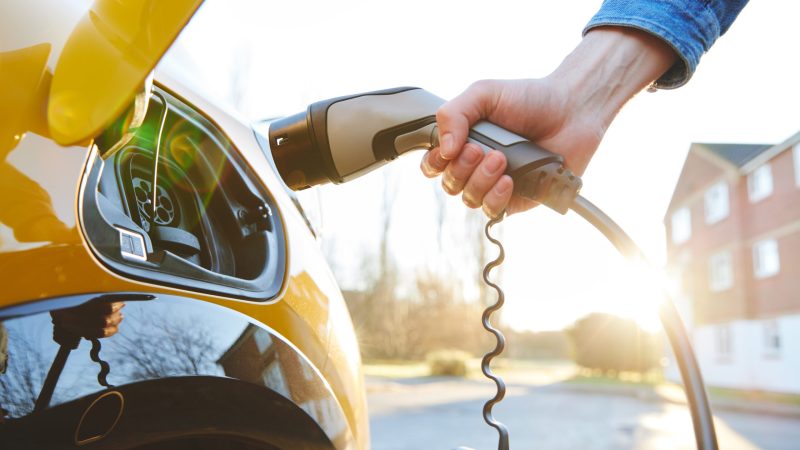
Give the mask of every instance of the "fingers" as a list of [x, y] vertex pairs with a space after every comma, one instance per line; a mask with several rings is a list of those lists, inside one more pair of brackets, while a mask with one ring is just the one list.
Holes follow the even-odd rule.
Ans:
[[449, 161], [442, 158], [440, 151], [440, 147], [436, 147], [426, 153], [422, 159], [420, 168], [424, 175], [429, 178], [434, 178], [443, 172], [447, 166]]
[[121, 312], [116, 312], [106, 316], [102, 318], [102, 324], [103, 328], [107, 328], [114, 327], [118, 326], [122, 321], [124, 317]]
[[467, 144], [461, 152], [457, 159], [448, 164], [446, 169], [442, 177], [442, 184], [444, 191], [451, 195], [457, 195], [463, 190], [472, 173], [475, 171], [483, 156], [483, 152], [480, 147], [474, 144]]
[[[426, 176], [434, 177], [442, 173], [442, 185], [444, 190], [451, 195], [462, 193], [463, 202], [472, 209], [482, 206], [486, 215], [493, 217], [504, 211], [523, 210], [533, 206], [532, 202], [513, 196], [513, 180], [504, 173], [506, 166], [505, 156], [495, 150], [484, 155], [480, 148], [466, 142], [470, 127], [480, 120], [492, 116], [496, 111], [501, 98], [505, 98], [502, 89], [509, 87], [509, 82], [502, 82], [495, 80], [484, 80], [473, 84], [460, 95], [440, 107], [436, 115], [439, 134], [439, 146], [430, 151], [422, 160], [421, 169]], [[513, 114], [505, 119], [513, 121]]]
[[117, 333], [119, 326], [124, 318], [121, 309], [126, 305], [122, 302], [114, 302], [112, 303], [107, 303], [102, 313], [106, 315], [101, 316], [98, 322], [101, 327], [95, 328], [92, 330], [96, 337], [109, 337]]
[[519, 196], [512, 196], [512, 197], [508, 204], [505, 208], [507, 214], [511, 215], [520, 212], [526, 211], [535, 207], [539, 205], [539, 203], [533, 200], [529, 199]]
[[[467, 143], [457, 159], [446, 164], [442, 177], [442, 186], [444, 191], [451, 195], [457, 195], [463, 192], [462, 200], [470, 208], [482, 207], [487, 216], [494, 217], [505, 210], [511, 200], [513, 189], [513, 181], [508, 175], [504, 175], [507, 162], [505, 156], [497, 151], [491, 151], [484, 155], [482, 149], [475, 144]], [[436, 154], [432, 158], [437, 158]]]
[[436, 114], [437, 123], [439, 131], [439, 138], [441, 157], [446, 160], [453, 160], [459, 155], [466, 142], [470, 126], [485, 117], [490, 113], [486, 105], [494, 104], [494, 84], [489, 81], [480, 81], [472, 85], [463, 93], [440, 107]]
[[497, 216], [507, 209], [510, 202], [513, 191], [513, 182], [510, 176], [506, 175], [502, 175], [498, 181], [494, 185], [489, 192], [487, 192], [483, 199], [482, 203], [484, 212], [488, 217], [493, 218]]
[[506, 160], [503, 154], [495, 150], [493, 150], [486, 154], [478, 166], [472, 174], [464, 187], [462, 198], [465, 204], [471, 208], [476, 208], [482, 205], [485, 196], [493, 187], [502, 176], [506, 166]]
[[[436, 114], [439, 137], [439, 146], [428, 152], [423, 158], [421, 164], [421, 169], [424, 175], [430, 178], [440, 175], [447, 168], [450, 161], [456, 160], [466, 146], [467, 137], [471, 126], [491, 113], [491, 105], [495, 104], [497, 85], [493, 81], [484, 80], [475, 83], [458, 96], [440, 107]], [[461, 188], [466, 181], [466, 177], [462, 180], [458, 176], [452, 181], [456, 181], [462, 185], [455, 187], [454, 191], [460, 192]], [[469, 163], [474, 164], [470, 158]]]

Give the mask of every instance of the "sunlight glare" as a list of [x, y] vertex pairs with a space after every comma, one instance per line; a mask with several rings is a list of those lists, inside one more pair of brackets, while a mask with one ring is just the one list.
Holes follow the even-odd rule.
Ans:
[[626, 275], [627, 282], [620, 286], [616, 286], [617, 291], [616, 302], [613, 308], [616, 314], [633, 320], [646, 331], [653, 332], [660, 330], [661, 326], [658, 310], [662, 302], [666, 300], [666, 277], [663, 270], [640, 260], [627, 262], [623, 265]]

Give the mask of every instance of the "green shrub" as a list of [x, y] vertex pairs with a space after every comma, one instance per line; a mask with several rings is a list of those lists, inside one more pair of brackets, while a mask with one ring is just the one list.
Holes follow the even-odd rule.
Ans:
[[645, 373], [652, 369], [657, 368], [662, 354], [660, 343], [656, 335], [645, 332], [634, 321], [608, 314], [600, 313], [592, 313], [576, 322], [568, 331], [574, 350], [574, 361], [581, 367], [610, 376], [617, 376], [621, 372], [632, 372]]
[[459, 350], [438, 350], [429, 353], [426, 358], [430, 371], [430, 375], [439, 376], [454, 376], [463, 377], [467, 375], [468, 369], [468, 361], [472, 358], [469, 353]]

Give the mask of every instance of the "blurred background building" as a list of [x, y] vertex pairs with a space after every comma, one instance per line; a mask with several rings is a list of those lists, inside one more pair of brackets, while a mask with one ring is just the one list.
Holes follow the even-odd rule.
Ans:
[[696, 351], [707, 383], [713, 386], [800, 393], [800, 132], [783, 142], [775, 145], [693, 143], [691, 146], [665, 217], [668, 270], [677, 283], [677, 301], [692, 332]]

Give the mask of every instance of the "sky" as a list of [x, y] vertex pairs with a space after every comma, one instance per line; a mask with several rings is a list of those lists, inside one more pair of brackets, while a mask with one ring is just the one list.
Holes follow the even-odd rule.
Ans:
[[[418, 85], [444, 98], [452, 98], [476, 80], [487, 78], [534, 78], [548, 75], [580, 41], [582, 28], [600, 6], [600, 0], [548, 2], [526, 0], [369, 2], [365, 0], [273, 2], [241, 0], [207, 0], [182, 35], [164, 64], [180, 60], [190, 81], [213, 97], [232, 104], [245, 117], [252, 120], [285, 115], [304, 110], [309, 103], [330, 97], [398, 86]], [[752, 1], [729, 30], [703, 58], [690, 84], [676, 90], [640, 94], [628, 103], [610, 128], [583, 179], [583, 195], [602, 208], [629, 233], [658, 268], [665, 264], [664, 214], [691, 142], [778, 143], [800, 130], [800, 101], [797, 20], [800, 15], [800, 2], [790, 0]], [[542, 207], [507, 219], [499, 229], [508, 254], [499, 279], [508, 297], [502, 320], [517, 329], [543, 330], [560, 329], [591, 311], [605, 311], [633, 317], [651, 328], [656, 327], [654, 277], [632, 269], [593, 229], [571, 213], [563, 217]], [[357, 287], [364, 274], [358, 254], [375, 253], [385, 176], [399, 187], [394, 205], [389, 247], [402, 270], [411, 275], [443, 258], [458, 269], [469, 254], [466, 249], [481, 237], [464, 233], [465, 209], [457, 197], [446, 202], [444, 239], [437, 234], [438, 182], [425, 179], [418, 170], [420, 153], [406, 156], [382, 170], [341, 186], [327, 186], [303, 194], [322, 231], [322, 242], [344, 288]], [[464, 290], [466, 298], [475, 295], [475, 285]]]

